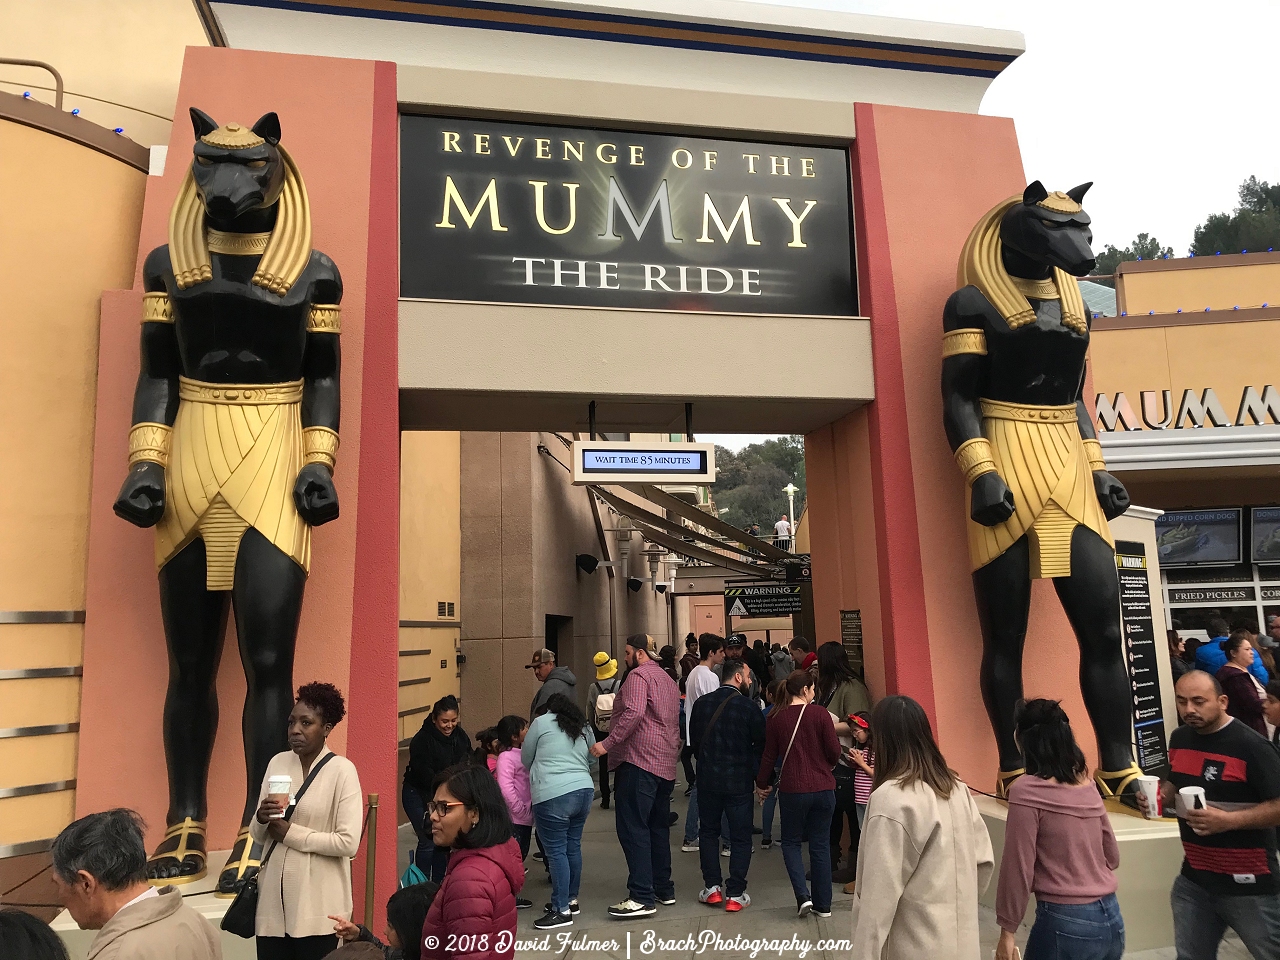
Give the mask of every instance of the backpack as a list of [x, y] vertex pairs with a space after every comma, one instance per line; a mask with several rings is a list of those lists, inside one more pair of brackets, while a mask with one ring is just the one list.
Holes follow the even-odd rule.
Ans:
[[594, 716], [594, 726], [601, 732], [606, 734], [610, 731], [611, 720], [617, 688], [617, 681], [614, 677], [612, 685], [607, 693], [598, 681], [596, 685], [599, 692], [595, 701]]

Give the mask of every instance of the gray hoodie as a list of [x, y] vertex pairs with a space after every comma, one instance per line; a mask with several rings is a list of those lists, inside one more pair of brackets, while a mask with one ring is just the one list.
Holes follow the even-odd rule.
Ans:
[[530, 720], [535, 718], [539, 709], [555, 694], [562, 693], [576, 703], [576, 677], [567, 667], [556, 666], [541, 685], [531, 703]]

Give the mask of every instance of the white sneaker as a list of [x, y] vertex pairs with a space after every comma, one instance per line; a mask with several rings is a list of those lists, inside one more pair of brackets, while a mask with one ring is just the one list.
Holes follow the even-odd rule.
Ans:
[[830, 910], [824, 911], [817, 910], [813, 910], [813, 916], [821, 918], [829, 918], [833, 915]]
[[681, 852], [698, 852], [700, 848], [700, 842], [699, 838], [695, 838], [691, 841], [684, 841], [681, 847]]
[[629, 898], [608, 908], [608, 912], [611, 917], [618, 919], [626, 919], [650, 916], [656, 914], [656, 906], [647, 906]]
[[726, 858], [730, 857], [730, 848], [726, 845], [722, 845], [720, 851], [720, 855]]

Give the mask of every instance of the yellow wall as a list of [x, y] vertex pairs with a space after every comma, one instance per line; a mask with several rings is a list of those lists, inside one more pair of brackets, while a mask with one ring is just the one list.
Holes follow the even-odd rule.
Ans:
[[[1280, 303], [1280, 262], [1265, 262], [1276, 258], [1259, 253], [1254, 261], [1252, 257], [1232, 256], [1227, 264], [1214, 263], [1220, 258], [1198, 258], [1192, 268], [1124, 271], [1123, 266], [1117, 280], [1117, 292], [1123, 309], [1132, 316], [1150, 312], [1167, 313], [1203, 311], [1207, 307], [1216, 310], [1247, 309]], [[1188, 262], [1177, 261], [1180, 267]]]
[[[404, 623], [460, 622], [460, 435], [455, 432], [406, 432], [401, 435], [400, 582], [400, 667], [399, 712], [416, 711], [400, 718], [400, 740], [410, 739], [420, 727], [432, 703], [446, 694], [460, 694], [456, 656], [460, 647], [458, 626], [408, 626]], [[438, 603], [453, 604], [453, 616], [440, 616]], [[427, 683], [405, 683], [428, 678]]]
[[[0, 3], [0, 56], [48, 61], [62, 74], [67, 92], [63, 109], [80, 108], [81, 116], [109, 129], [124, 127], [124, 135], [145, 146], [168, 143], [185, 46], [205, 46], [208, 42], [191, 0], [32, 0]], [[34, 98], [53, 103], [52, 78], [44, 70], [0, 64], [0, 91], [19, 94], [29, 90]]]
[[[0, 446], [8, 468], [0, 472], [0, 611], [83, 611], [98, 344], [99, 297], [102, 290], [131, 286], [146, 175], [118, 160], [33, 128], [0, 119], [0, 183], [5, 183], [4, 229], [0, 229], [0, 341]], [[80, 679], [73, 676], [0, 680], [0, 729], [72, 723], [79, 720]], [[75, 623], [0, 623], [0, 671], [80, 666], [83, 625]], [[75, 778], [76, 736], [72, 733], [35, 737], [0, 737], [0, 789], [48, 783]], [[48, 840], [70, 821], [74, 803], [72, 791], [0, 799], [0, 845]], [[10, 4], [0, 23], [25, 5]]]

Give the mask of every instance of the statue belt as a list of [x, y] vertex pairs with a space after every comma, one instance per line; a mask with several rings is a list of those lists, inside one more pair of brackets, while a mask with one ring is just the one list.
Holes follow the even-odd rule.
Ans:
[[1075, 404], [1060, 406], [1050, 406], [1019, 404], [982, 398], [980, 402], [982, 417], [993, 419], [1042, 423], [1073, 423], [1077, 421], [1077, 409]]
[[275, 405], [302, 402], [304, 380], [272, 384], [215, 384], [179, 377], [179, 399], [186, 401], [224, 405]]

